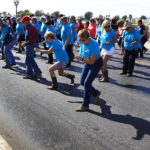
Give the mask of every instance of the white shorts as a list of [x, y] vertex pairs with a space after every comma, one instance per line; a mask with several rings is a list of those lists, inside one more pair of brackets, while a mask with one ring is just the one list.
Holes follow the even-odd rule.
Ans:
[[108, 55], [112, 56], [113, 55], [115, 51], [115, 47], [113, 47], [109, 50], [107, 50], [103, 48], [101, 51], [101, 55]]

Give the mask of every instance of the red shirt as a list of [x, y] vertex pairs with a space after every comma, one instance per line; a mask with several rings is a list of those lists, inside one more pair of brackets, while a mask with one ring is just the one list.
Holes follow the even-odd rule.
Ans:
[[26, 45], [32, 46], [34, 44], [39, 42], [38, 32], [35, 27], [31, 24], [30, 23], [27, 27], [26, 41], [27, 42]]
[[124, 29], [121, 29], [124, 27], [118, 27], [118, 30], [117, 35], [122, 36], [123, 34]]
[[87, 30], [88, 30], [89, 25], [85, 24], [84, 28]]
[[77, 23], [77, 34], [80, 30], [84, 29], [84, 25], [81, 23]]
[[91, 24], [91, 22], [88, 28], [89, 33], [91, 38], [95, 39], [96, 35], [96, 33], [97, 25], [94, 23]]

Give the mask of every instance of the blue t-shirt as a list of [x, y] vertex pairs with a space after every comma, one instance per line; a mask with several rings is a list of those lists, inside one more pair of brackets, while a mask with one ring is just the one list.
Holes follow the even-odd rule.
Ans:
[[67, 40], [67, 36], [70, 35], [70, 39], [68, 43], [68, 45], [73, 45], [74, 43], [73, 35], [72, 34], [70, 25], [67, 23], [66, 24], [62, 26], [61, 32], [61, 36], [63, 44], [65, 44], [66, 40]]
[[131, 47], [132, 42], [134, 42], [138, 40], [141, 40], [141, 36], [139, 31], [136, 29], [135, 29], [130, 33], [129, 33], [125, 30], [124, 29], [123, 35], [124, 41], [124, 45], [125, 49], [129, 50], [133, 50], [137, 48], [141, 48], [141, 43], [135, 44], [135, 45]]
[[22, 23], [18, 23], [16, 26], [16, 32], [18, 36], [20, 32], [20, 30], [22, 30], [21, 35], [25, 35], [25, 28], [23, 24]]
[[74, 32], [72, 32], [74, 40], [77, 40], [77, 27], [75, 22], [73, 22], [70, 26], [72, 30], [74, 27]]
[[45, 31], [47, 32], [51, 31], [55, 36], [56, 38], [56, 31], [54, 26], [52, 25]]
[[35, 25], [34, 23], [34, 27], [35, 27], [37, 31], [40, 31], [40, 25], [38, 21]]
[[45, 33], [47, 29], [45, 24], [46, 23], [42, 22], [40, 30], [40, 35], [41, 33], [42, 38], [44, 38]]
[[56, 59], [56, 61], [62, 61], [69, 62], [69, 59], [65, 49], [61, 41], [57, 39], [54, 39], [56, 40], [52, 43], [50, 44], [52, 45], [48, 48], [56, 50], [54, 51], [54, 55]]
[[86, 58], [86, 59], [90, 59], [91, 56], [96, 56], [97, 54], [97, 59], [101, 56], [98, 42], [95, 40], [91, 38], [90, 39], [90, 43], [87, 45], [85, 45], [80, 42], [79, 41], [80, 49], [80, 56]]
[[98, 24], [97, 27], [97, 34], [96, 34], [99, 40], [100, 40], [101, 36], [101, 30], [102, 26]]
[[8, 31], [8, 27], [5, 27], [5, 26], [1, 28], [0, 41], [3, 41], [5, 38], [9, 30]]
[[56, 34], [59, 35], [61, 34], [61, 29], [58, 29], [58, 28], [62, 28], [62, 26], [60, 22], [58, 21], [54, 23], [54, 27], [56, 28], [59, 30], [56, 30]]
[[100, 40], [101, 42], [101, 48], [103, 48], [109, 51], [113, 46], [115, 49], [115, 44], [107, 45], [105, 45], [106, 42], [110, 42], [114, 41], [114, 37], [116, 34], [116, 33], [112, 28], [109, 32], [103, 31], [103, 34], [102, 32]]
[[[56, 31], [53, 25], [52, 25], [45, 31], [47, 32], [51, 31], [55, 36], [56, 38]], [[50, 47], [51, 45], [51, 43], [50, 42], [46, 42], [46, 47]]]

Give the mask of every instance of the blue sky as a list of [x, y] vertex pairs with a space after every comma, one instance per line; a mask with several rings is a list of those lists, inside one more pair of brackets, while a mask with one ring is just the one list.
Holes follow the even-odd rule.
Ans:
[[[135, 17], [140, 17], [141, 15], [145, 15], [148, 17], [150, 17], [150, 0], [52, 0], [54, 1], [50, 0], [20, 0], [20, 3], [18, 9], [19, 10], [29, 9], [31, 12], [35, 12], [35, 10], [43, 10], [46, 14], [47, 12], [51, 13], [58, 10], [59, 11], [62, 13], [66, 14], [68, 16], [73, 15], [77, 16], [81, 16], [85, 14], [85, 12], [90, 11], [92, 11], [94, 15], [94, 17], [98, 16], [100, 14], [105, 15], [110, 14], [111, 16], [112, 17], [116, 15], [118, 15], [122, 16], [126, 14], [127, 15], [131, 14]], [[13, 1], [14, 0], [5, 0], [1, 3], [0, 8], [0, 12], [5, 11], [7, 11], [11, 13], [11, 14], [15, 14], [15, 7]]]

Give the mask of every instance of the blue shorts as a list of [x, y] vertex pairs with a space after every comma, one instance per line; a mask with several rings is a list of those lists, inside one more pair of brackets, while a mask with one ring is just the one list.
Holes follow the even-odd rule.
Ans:
[[58, 66], [63, 69], [67, 66], [68, 62], [62, 61], [57, 61], [54, 65]]

